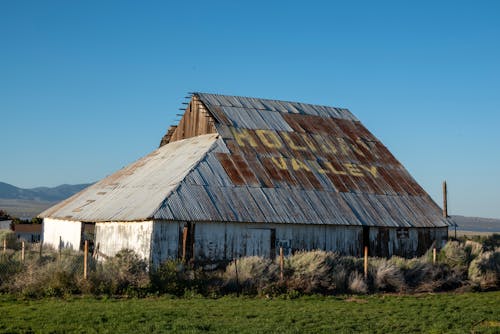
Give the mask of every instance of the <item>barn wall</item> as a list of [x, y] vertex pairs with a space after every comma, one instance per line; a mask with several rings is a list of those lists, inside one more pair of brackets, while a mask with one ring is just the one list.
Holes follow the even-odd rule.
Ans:
[[130, 249], [136, 252], [141, 257], [149, 261], [151, 254], [151, 247], [153, 227], [153, 221], [145, 221], [143, 222], [112, 222], [96, 223], [95, 230], [95, 247], [99, 247], [99, 252], [107, 256], [113, 256], [119, 251], [123, 249]]
[[300, 250], [309, 250], [320, 249], [338, 252], [347, 255], [360, 255], [362, 251], [361, 239], [362, 241], [362, 228], [358, 226], [331, 226], [321, 225], [253, 224], [229, 223], [196, 223], [195, 232], [194, 250], [196, 259], [209, 261], [228, 260], [238, 257], [250, 256], [254, 255], [268, 257], [274, 257], [279, 254], [279, 247], [283, 246], [286, 256]]
[[153, 225], [152, 238], [151, 261], [155, 266], [168, 259], [175, 259], [179, 257], [181, 232], [184, 224], [180, 222], [169, 222], [155, 221]]
[[395, 255], [409, 258], [422, 255], [434, 245], [438, 248], [442, 247], [446, 241], [448, 236], [448, 228], [398, 228], [376, 227], [370, 227], [369, 232], [370, 245], [369, 252], [371, 256], [389, 257]]
[[45, 245], [49, 245], [57, 249], [62, 248], [69, 248], [75, 250], [79, 250], [80, 248], [82, 232], [82, 223], [78, 221], [71, 221], [47, 218], [44, 218], [42, 230], [43, 236], [43, 241]]

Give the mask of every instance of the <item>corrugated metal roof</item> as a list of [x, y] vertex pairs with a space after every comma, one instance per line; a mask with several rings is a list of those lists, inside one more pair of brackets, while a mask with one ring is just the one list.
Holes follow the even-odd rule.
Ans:
[[271, 111], [284, 113], [305, 114], [331, 118], [330, 117], [352, 120], [357, 120], [357, 118], [348, 110], [344, 108], [337, 108], [326, 106], [276, 100], [256, 98], [232, 96], [228, 96], [215, 94], [199, 93], [195, 93], [205, 105], [213, 107], [232, 107], [255, 111]]
[[[126, 221], [145, 220], [151, 218], [162, 203], [206, 154], [216, 141], [217, 134], [210, 134], [174, 142], [157, 149], [150, 154], [78, 193], [57, 205], [41, 213], [39, 217], [47, 217], [81, 221]], [[175, 215], [164, 210], [165, 217]]]
[[[283, 223], [418, 227], [447, 226], [449, 221], [441, 217], [441, 210], [381, 142], [372, 134], [346, 109], [272, 100], [199, 93], [195, 93], [195, 98], [200, 100], [205, 108], [216, 121], [215, 126], [219, 136], [207, 135], [170, 143], [143, 159], [98, 183], [53, 209], [46, 210], [42, 215], [59, 218], [92, 221], [128, 221], [154, 218], [170, 220]], [[107, 196], [97, 195], [104, 191]]]

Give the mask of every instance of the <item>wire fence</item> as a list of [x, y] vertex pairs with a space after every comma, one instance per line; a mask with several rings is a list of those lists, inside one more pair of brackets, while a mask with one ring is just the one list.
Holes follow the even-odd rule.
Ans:
[[40, 267], [45, 266], [49, 263], [64, 265], [65, 268], [71, 272], [86, 279], [91, 268], [95, 268], [97, 261], [97, 257], [89, 251], [87, 242], [85, 242], [84, 251], [75, 251], [68, 249], [55, 249], [48, 246], [44, 246], [43, 242], [39, 242], [33, 243], [22, 240], [14, 240], [6, 238], [0, 241], [0, 284], [2, 280], [2, 276], [6, 276], [14, 271], [20, 271], [29, 266], [34, 267], [38, 266]]

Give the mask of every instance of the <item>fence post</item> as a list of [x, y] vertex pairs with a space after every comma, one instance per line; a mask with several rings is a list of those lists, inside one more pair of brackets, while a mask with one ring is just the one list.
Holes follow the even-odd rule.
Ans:
[[59, 260], [61, 260], [62, 252], [62, 238], [60, 235], [59, 250], [58, 248], [59, 252]]
[[22, 244], [21, 260], [23, 263], [25, 259], [25, 242], [23, 239]]
[[437, 254], [435, 246], [433, 249], [433, 264], [435, 264], [437, 259]]
[[365, 246], [364, 249], [364, 276], [366, 280], [368, 277], [368, 246]]
[[284, 257], [283, 248], [284, 247], [280, 246], [280, 280], [283, 281], [284, 279]]
[[39, 250], [39, 257], [41, 260], [42, 256], [43, 242], [43, 240], [40, 241]]
[[7, 242], [6, 238], [4, 238], [3, 243], [3, 252], [5, 255], [7, 246]]
[[87, 267], [88, 249], [88, 240], [85, 240], [84, 245], [84, 268], [83, 277], [86, 281], [87, 277]]
[[237, 259], [237, 258], [234, 259], [235, 269], [236, 282], [237, 288], [237, 295], [239, 298], [239, 293], [240, 287], [238, 274]]

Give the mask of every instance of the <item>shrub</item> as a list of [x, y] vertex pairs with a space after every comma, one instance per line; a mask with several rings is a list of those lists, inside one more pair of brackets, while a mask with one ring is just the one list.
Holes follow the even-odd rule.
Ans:
[[14, 293], [19, 293], [26, 296], [32, 297], [55, 296], [62, 296], [79, 292], [77, 284], [77, 278], [83, 274], [83, 255], [76, 253], [72, 253], [71, 255], [67, 255], [57, 260], [46, 262], [40, 262], [39, 260], [27, 261], [22, 265], [22, 269], [7, 282], [3, 285], [7, 291]]
[[205, 293], [210, 290], [213, 280], [212, 276], [207, 274], [201, 269], [196, 269], [198, 270], [188, 268], [181, 261], [172, 259], [164, 262], [157, 268], [150, 271], [151, 288], [154, 293], [165, 293], [180, 296], [184, 295], [188, 292], [192, 294], [196, 294]]
[[397, 292], [401, 292], [406, 289], [406, 285], [404, 277], [402, 271], [393, 263], [385, 259], [375, 259], [371, 261], [371, 266], [370, 270], [373, 276], [373, 282], [375, 290], [380, 291]]
[[3, 250], [3, 243], [5, 239], [6, 241], [6, 247], [9, 249], [13, 250], [17, 250], [21, 248], [21, 244], [16, 237], [15, 233], [13, 231], [9, 230], [0, 230], [0, 246]]
[[[287, 284], [290, 289], [299, 291], [303, 293], [330, 293], [334, 291], [336, 287], [333, 279], [331, 275], [335, 254], [328, 252], [317, 250], [316, 251], [302, 252], [297, 253], [288, 258], [286, 262], [287, 272]], [[339, 273], [344, 277], [346, 273]]]
[[349, 280], [351, 273], [363, 271], [363, 260], [349, 256], [341, 256], [336, 253], [317, 250], [315, 251], [299, 252], [290, 257], [286, 262], [286, 281], [289, 289], [298, 291], [302, 293], [344, 293], [349, 291]]
[[448, 241], [441, 251], [439, 258], [439, 262], [448, 264], [451, 266], [468, 266], [468, 265], [472, 259], [471, 252], [471, 247], [466, 248], [464, 243], [461, 243], [457, 241]]
[[273, 282], [279, 281], [279, 267], [275, 262], [270, 259], [254, 256], [249, 257], [244, 257], [230, 263], [227, 267], [223, 275], [224, 287], [226, 290], [231, 292], [240, 291], [247, 294], [255, 294], [262, 291], [262, 289]]
[[349, 277], [349, 290], [354, 293], [361, 294], [366, 294], [368, 291], [368, 286], [362, 274], [358, 272], [352, 272]]
[[96, 270], [89, 275], [89, 279], [92, 285], [90, 289], [93, 293], [122, 294], [136, 294], [147, 288], [149, 284], [149, 278], [147, 272], [147, 263], [133, 251], [129, 249], [121, 249], [115, 256], [108, 259], [104, 262], [96, 266]]
[[6, 287], [3, 286], [17, 274], [23, 270], [23, 266], [20, 260], [16, 255], [14, 251], [8, 250], [4, 253], [0, 253], [0, 290], [2, 290]]
[[470, 280], [474, 283], [478, 284], [481, 289], [486, 290], [500, 287], [500, 248], [495, 251], [489, 251], [482, 254], [471, 262], [468, 272], [468, 276]]

